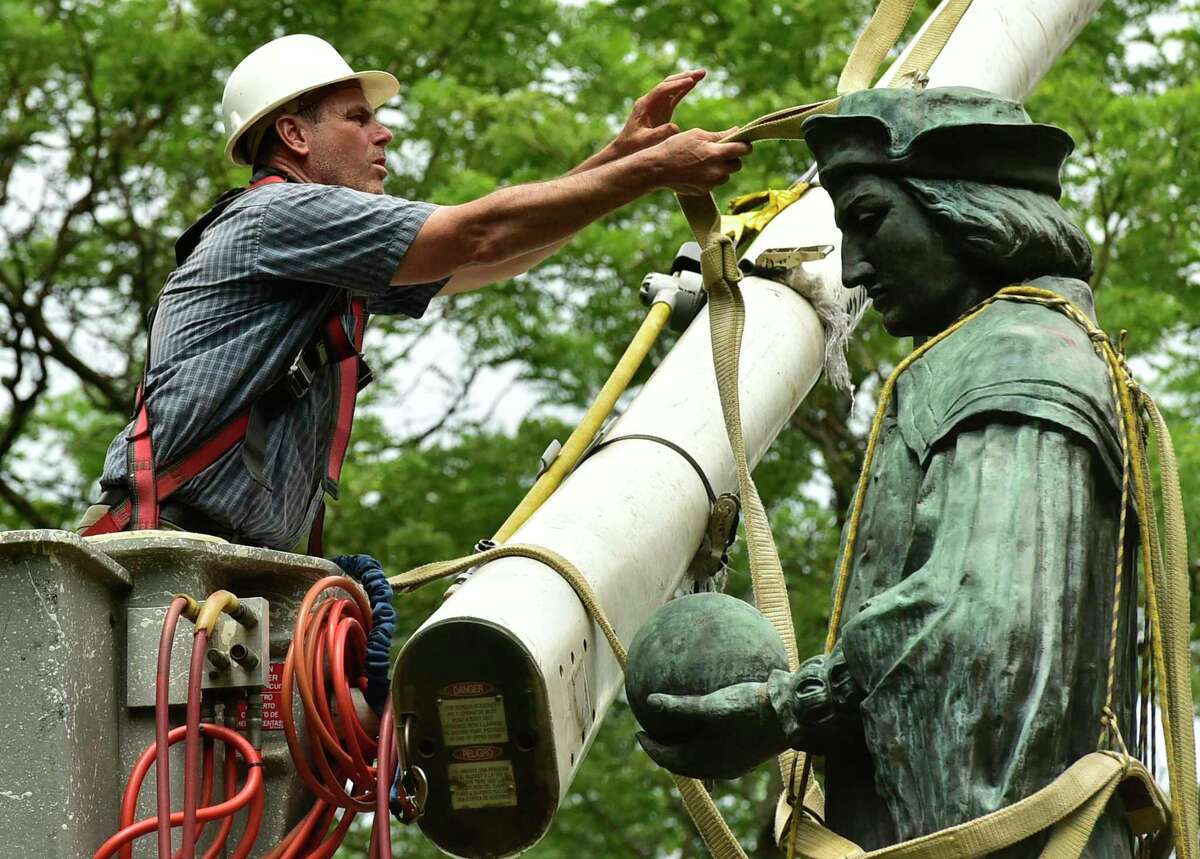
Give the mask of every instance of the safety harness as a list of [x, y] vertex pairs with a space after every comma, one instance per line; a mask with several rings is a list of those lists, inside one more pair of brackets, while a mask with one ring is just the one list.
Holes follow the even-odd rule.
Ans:
[[[338, 299], [318, 330], [291, 363], [286, 373], [230, 422], [169, 463], [156, 464], [152, 441], [152, 420], [145, 395], [145, 372], [136, 392], [132, 430], [128, 438], [128, 470], [131, 492], [109, 508], [108, 512], [82, 533], [87, 536], [130, 530], [158, 529], [162, 503], [187, 482], [222, 457], [240, 442], [244, 464], [254, 480], [269, 487], [264, 468], [268, 422], [291, 402], [306, 397], [318, 373], [326, 366], [334, 365], [337, 376], [336, 412], [322, 482], [322, 499], [310, 531], [308, 549], [312, 555], [323, 555], [324, 495], [337, 499], [341, 472], [350, 437], [358, 392], [372, 380], [372, 374], [361, 353], [366, 322], [365, 299], [351, 296], [348, 300], [353, 332], [348, 333], [342, 319], [347, 302]], [[199, 244], [202, 234], [234, 200], [265, 185], [289, 181], [283, 174], [270, 172], [256, 176], [247, 188], [233, 189], [222, 194], [208, 211], [180, 237], [175, 247], [177, 265], [182, 265]], [[149, 314], [146, 362], [150, 359], [149, 340], [157, 304]]]

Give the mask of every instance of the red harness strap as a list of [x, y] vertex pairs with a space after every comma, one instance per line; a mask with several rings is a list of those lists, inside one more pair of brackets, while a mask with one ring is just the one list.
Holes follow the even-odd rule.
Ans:
[[[365, 365], [358, 359], [361, 353], [365, 330], [365, 300], [357, 296], [351, 300], [350, 308], [353, 321], [353, 340], [348, 338], [340, 317], [334, 314], [325, 324], [326, 339], [334, 353], [352, 355], [356, 360], [341, 360], [338, 364], [338, 398], [336, 418], [330, 446], [323, 486], [324, 492], [336, 500], [339, 495], [340, 475], [348, 447], [355, 411], [357, 393], [360, 388], [360, 372]], [[323, 557], [323, 533], [325, 505], [322, 497], [310, 532], [308, 550], [310, 555]]]
[[[82, 533], [86, 536], [122, 531], [129, 525], [135, 530], [158, 528], [160, 504], [186, 482], [215, 462], [245, 438], [253, 404], [194, 449], [173, 463], [156, 470], [151, 437], [151, 421], [143, 390], [144, 385], [140, 385], [136, 396], [134, 425], [131, 433], [129, 469], [133, 492], [129, 498], [112, 507], [106, 514]], [[322, 489], [336, 499], [342, 466], [348, 446], [361, 374], [366, 365], [360, 358], [365, 328], [365, 301], [355, 297], [350, 304], [354, 332], [352, 341], [347, 335], [340, 310], [334, 310], [324, 324], [325, 338], [338, 373], [338, 406]], [[310, 535], [310, 549], [320, 554], [324, 507], [322, 501]], [[252, 183], [250, 189], [285, 180], [282, 176], [271, 175]]]
[[136, 530], [154, 529], [158, 527], [159, 514], [157, 485], [154, 470], [154, 462], [149, 415], [143, 396], [143, 385], [139, 385], [135, 400], [135, 412], [136, 416], [132, 433], [129, 437], [129, 472], [133, 487], [131, 516]]
[[[165, 467], [153, 476], [148, 492], [153, 494], [155, 501], [154, 512], [156, 524], [149, 526], [134, 524], [134, 530], [157, 527], [158, 503], [170, 496], [184, 483], [208, 467], [244, 438], [249, 418], [249, 408], [236, 418], [179, 461]], [[83, 532], [83, 537], [122, 531], [132, 522], [138, 487], [135, 480], [135, 495], [119, 503]], [[148, 431], [145, 450], [149, 450]], [[141, 501], [141, 509], [145, 510], [145, 502]]]

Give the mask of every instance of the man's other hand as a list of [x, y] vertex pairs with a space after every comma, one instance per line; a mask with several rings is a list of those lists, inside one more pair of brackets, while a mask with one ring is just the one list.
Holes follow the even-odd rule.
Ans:
[[672, 120], [674, 109], [707, 73], [702, 69], [695, 69], [668, 76], [650, 91], [636, 101], [624, 127], [611, 144], [619, 158], [655, 145], [679, 132], [679, 128]]
[[732, 128], [722, 132], [716, 132], [694, 129], [671, 136], [647, 151], [645, 155], [652, 157], [658, 185], [684, 195], [702, 195], [727, 181], [729, 176], [741, 169], [741, 158], [752, 151], [750, 144], [737, 142], [721, 143], [721, 139], [737, 130]]

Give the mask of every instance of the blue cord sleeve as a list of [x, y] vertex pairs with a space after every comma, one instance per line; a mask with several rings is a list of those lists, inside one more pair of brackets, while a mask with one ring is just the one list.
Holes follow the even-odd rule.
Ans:
[[346, 574], [360, 583], [367, 595], [372, 614], [372, 630], [367, 639], [366, 654], [366, 665], [367, 687], [363, 697], [377, 714], [381, 716], [389, 691], [389, 663], [391, 644], [396, 624], [396, 615], [392, 604], [393, 590], [379, 561], [367, 554], [338, 556], [332, 559]]

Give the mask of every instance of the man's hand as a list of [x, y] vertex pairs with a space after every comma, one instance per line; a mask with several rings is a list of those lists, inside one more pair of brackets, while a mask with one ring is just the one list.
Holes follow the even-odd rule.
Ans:
[[617, 157], [623, 157], [655, 145], [679, 132], [679, 127], [672, 120], [674, 110], [679, 103], [707, 73], [702, 69], [696, 69], [668, 76], [650, 91], [636, 101], [623, 129], [612, 142], [611, 147]]
[[609, 147], [618, 157], [653, 149], [656, 167], [660, 170], [660, 185], [682, 194], [703, 194], [728, 180], [730, 175], [740, 169], [740, 157], [751, 152], [749, 144], [716, 144], [717, 140], [737, 129], [730, 129], [724, 132], [711, 132], [695, 129], [681, 133], [672, 119], [676, 106], [707, 75], [704, 69], [696, 69], [668, 76], [653, 89], [636, 101], [624, 128]]
[[788, 744], [768, 698], [767, 683], [747, 683], [732, 685], [703, 696], [678, 696], [653, 693], [646, 702], [660, 717], [671, 719], [671, 735], [687, 739], [676, 743], [661, 742], [643, 732], [637, 735], [643, 748], [656, 763], [674, 773], [697, 778], [734, 778], [784, 750]]
[[722, 138], [738, 129], [732, 128], [722, 132], [716, 132], [694, 129], [671, 136], [645, 152], [646, 157], [652, 157], [658, 185], [684, 195], [702, 195], [727, 181], [729, 176], [741, 169], [740, 158], [752, 152], [750, 144], [737, 142], [719, 143]]

